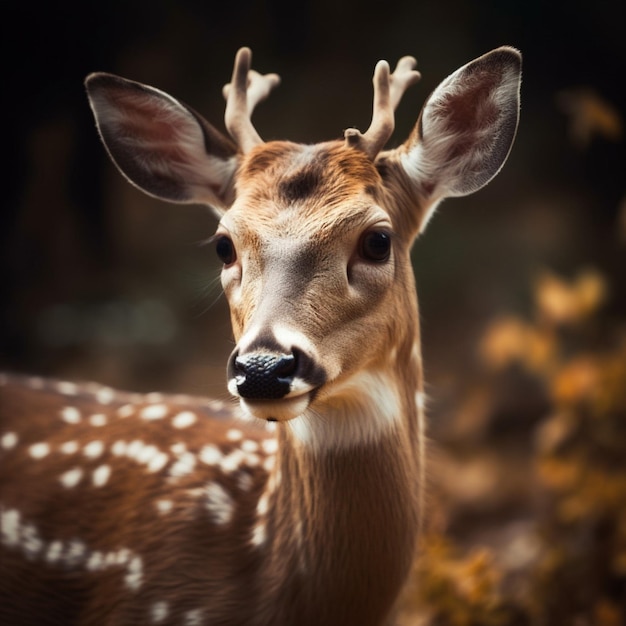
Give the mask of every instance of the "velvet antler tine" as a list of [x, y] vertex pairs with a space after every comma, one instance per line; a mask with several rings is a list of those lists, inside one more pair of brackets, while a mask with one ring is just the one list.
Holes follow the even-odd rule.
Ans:
[[256, 145], [261, 144], [262, 140], [252, 125], [248, 112], [247, 97], [248, 74], [250, 69], [251, 59], [251, 52], [249, 48], [241, 48], [237, 53], [234, 64], [231, 82], [223, 91], [226, 97], [225, 124], [228, 132], [242, 150], [246, 152]]
[[366, 153], [373, 159], [390, 137], [393, 132], [395, 124], [394, 113], [390, 100], [391, 82], [390, 69], [389, 64], [385, 61], [379, 61], [375, 68], [373, 80], [374, 91], [373, 112], [371, 124], [364, 136]]
[[390, 102], [393, 109], [395, 111], [405, 91], [412, 85], [418, 82], [421, 78], [420, 72], [414, 69], [417, 64], [417, 60], [411, 56], [405, 56], [399, 60], [393, 73], [390, 78]]
[[236, 56], [231, 83], [224, 86], [223, 93], [226, 100], [225, 122], [228, 132], [244, 153], [248, 152], [257, 145], [264, 143], [251, 122], [251, 116], [257, 104], [268, 96], [272, 89], [280, 83], [280, 77], [276, 74], [270, 74], [262, 75], [250, 69], [251, 63], [251, 49], [243, 47], [239, 50]]
[[373, 160], [390, 138], [395, 126], [394, 112], [407, 88], [418, 81], [421, 77], [420, 73], [414, 70], [417, 61], [412, 57], [407, 56], [400, 59], [393, 74], [390, 74], [390, 69], [387, 61], [379, 61], [376, 66], [373, 79], [374, 91], [374, 97], [372, 121], [366, 133], [362, 135], [357, 129], [347, 129], [344, 134], [347, 145], [360, 149], [366, 153]]

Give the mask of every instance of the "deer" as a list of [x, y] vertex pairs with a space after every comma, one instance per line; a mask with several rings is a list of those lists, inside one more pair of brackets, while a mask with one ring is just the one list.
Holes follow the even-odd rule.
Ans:
[[8, 373], [0, 373], [0, 623], [14, 625], [279, 625], [374, 626], [393, 623], [399, 596], [417, 553], [425, 509], [425, 401], [417, 299], [410, 249], [443, 198], [465, 196], [482, 188], [500, 171], [510, 152], [519, 120], [521, 54], [504, 45], [453, 71], [429, 96], [408, 139], [396, 148], [386, 148], [394, 130], [396, 109], [406, 89], [420, 79], [414, 57], [402, 57], [393, 72], [385, 60], [375, 65], [372, 121], [366, 133], [349, 127], [340, 138], [312, 145], [262, 140], [251, 120], [254, 109], [279, 84], [279, 76], [252, 71], [250, 48], [238, 50], [230, 83], [224, 87], [226, 136], [190, 107], [158, 89], [107, 73], [89, 74], [85, 85], [100, 137], [113, 162], [131, 184], [162, 201], [208, 205], [219, 221], [212, 242], [221, 264], [221, 283], [229, 306], [235, 345], [227, 364], [227, 387], [233, 402], [183, 395], [118, 391], [104, 385]]

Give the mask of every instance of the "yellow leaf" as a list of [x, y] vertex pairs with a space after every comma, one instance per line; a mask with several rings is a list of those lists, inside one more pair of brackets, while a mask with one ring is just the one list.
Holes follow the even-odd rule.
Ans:
[[558, 93], [556, 97], [557, 105], [569, 117], [569, 130], [572, 143], [581, 149], [587, 148], [595, 136], [599, 136], [611, 141], [618, 142], [623, 136], [623, 124], [621, 116], [617, 109], [594, 89], [587, 87], [577, 87]]
[[606, 299], [607, 291], [606, 281], [599, 273], [593, 270], [584, 270], [574, 280], [568, 283], [547, 270], [540, 275], [535, 284], [535, 299], [540, 317], [550, 323], [558, 325], [573, 324], [586, 319], [598, 309]]
[[571, 406], [581, 401], [591, 398], [598, 384], [598, 379], [599, 375], [597, 363], [590, 357], [583, 356], [575, 359], [566, 364], [561, 371], [557, 374], [552, 382], [552, 395], [557, 405], [564, 406]]
[[601, 599], [594, 608], [594, 618], [593, 623], [598, 626], [622, 626], [622, 612], [620, 607], [607, 599]]
[[560, 412], [553, 415], [538, 426], [535, 435], [536, 448], [540, 454], [549, 454], [554, 452], [573, 435], [576, 429], [577, 421], [573, 415], [567, 412]]
[[592, 270], [586, 270], [579, 275], [574, 285], [577, 300], [578, 310], [581, 317], [586, 317], [595, 312], [605, 300], [607, 295], [607, 285], [605, 280], [599, 273]]
[[517, 317], [505, 316], [492, 322], [485, 333], [479, 347], [480, 355], [484, 361], [495, 369], [500, 369], [521, 358], [524, 353], [529, 326]]
[[556, 491], [567, 492], [580, 484], [582, 469], [578, 463], [570, 461], [560, 460], [552, 458], [546, 458], [537, 462], [536, 469], [539, 479], [545, 486]]

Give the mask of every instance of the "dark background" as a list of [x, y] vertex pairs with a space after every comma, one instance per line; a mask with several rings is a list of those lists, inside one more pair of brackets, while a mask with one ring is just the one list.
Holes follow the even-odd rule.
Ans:
[[[521, 124], [508, 164], [489, 186], [470, 197], [445, 201], [413, 250], [420, 303], [430, 432], [428, 530], [403, 607], [401, 625], [432, 623], [450, 626], [520, 626], [526, 624], [617, 626], [626, 614], [626, 182], [625, 114], [626, 26], [623, 2], [575, 2], [435, 0], [210, 2], [195, 0], [108, 1], [75, 3], [2, 3], [0, 10], [3, 176], [0, 215], [0, 368], [102, 383], [139, 391], [173, 391], [226, 398], [224, 362], [233, 345], [226, 304], [219, 287], [219, 264], [211, 247], [201, 244], [214, 232], [215, 220], [204, 207], [172, 206], [144, 196], [125, 181], [104, 155], [84, 93], [83, 79], [91, 71], [104, 70], [153, 85], [192, 105], [221, 129], [224, 106], [220, 90], [230, 76], [234, 54], [242, 44], [253, 48], [255, 69], [282, 75], [282, 85], [255, 113], [254, 123], [263, 138], [312, 142], [340, 137], [345, 127], [367, 128], [371, 114], [371, 75], [377, 59], [416, 55], [423, 80], [408, 92], [398, 110], [394, 146], [408, 135], [429, 92], [446, 76], [464, 63], [503, 43], [520, 48], [524, 57]], [[590, 298], [579, 278], [582, 271], [599, 290]]]
[[518, 47], [524, 54], [521, 125], [507, 166], [490, 186], [470, 198], [446, 201], [415, 249], [414, 257], [423, 324], [426, 371], [435, 414], [476, 360], [476, 339], [494, 315], [507, 311], [526, 312], [532, 308], [531, 285], [537, 273], [547, 268], [568, 279], [585, 267], [593, 267], [606, 276], [610, 291], [607, 310], [616, 320], [624, 317], [625, 226], [619, 227], [620, 205], [625, 200], [625, 139], [594, 133], [584, 147], [571, 140], [572, 118], [559, 105], [559, 93], [588, 85], [620, 114], [626, 110], [624, 79], [626, 52], [622, 3], [439, 0], [363, 2], [154, 0], [94, 3], [2, 3], [1, 15], [4, 171], [0, 226], [0, 366], [21, 371], [99, 381], [127, 388], [176, 390], [225, 396], [223, 365], [232, 343], [226, 308], [217, 280], [219, 269], [212, 249], [199, 244], [214, 231], [214, 218], [202, 207], [171, 206], [146, 197], [128, 185], [107, 160], [98, 139], [81, 82], [90, 71], [108, 71], [159, 87], [193, 106], [221, 129], [223, 112], [221, 87], [229, 79], [234, 53], [241, 44], [253, 48], [255, 69], [280, 73], [283, 85], [258, 109], [254, 122], [264, 139], [281, 138], [309, 142], [339, 137], [346, 126], [368, 127], [371, 109], [371, 74], [377, 59], [416, 55], [424, 79], [407, 94], [397, 113], [396, 145], [406, 138], [428, 93], [452, 70], [502, 43]]

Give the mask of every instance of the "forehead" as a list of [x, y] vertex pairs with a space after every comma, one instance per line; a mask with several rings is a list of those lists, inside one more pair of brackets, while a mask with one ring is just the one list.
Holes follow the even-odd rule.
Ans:
[[339, 142], [334, 142], [309, 146], [284, 142], [272, 142], [261, 146], [247, 155], [241, 165], [237, 180], [237, 198], [228, 220], [242, 221], [259, 230], [268, 220], [274, 224], [277, 220], [290, 230], [308, 228], [315, 225], [315, 230], [345, 226], [369, 219], [367, 213], [377, 204], [381, 186], [381, 178], [375, 167], [366, 155]]

